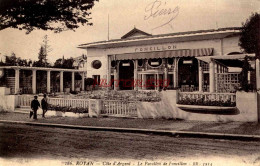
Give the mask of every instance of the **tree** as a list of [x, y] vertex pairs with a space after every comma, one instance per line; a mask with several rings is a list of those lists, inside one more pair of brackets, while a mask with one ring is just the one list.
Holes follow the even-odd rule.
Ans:
[[240, 74], [241, 78], [240, 76], [240, 85], [242, 89], [243, 90], [247, 92], [248, 92], [249, 88], [248, 79], [248, 72], [250, 69], [250, 65], [248, 61], [248, 57], [246, 56], [243, 61], [243, 65], [242, 70]]
[[28, 66], [30, 65], [27, 59], [23, 59], [19, 57], [16, 57], [16, 55], [13, 51], [10, 56], [5, 55], [6, 59], [5, 62], [2, 62], [1, 65], [6, 66]]
[[73, 62], [74, 64], [74, 59], [72, 58], [67, 58], [69, 59], [64, 59], [63, 66], [62, 64], [63, 68], [74, 69]]
[[52, 30], [55, 32], [60, 32], [64, 30], [74, 30], [79, 27], [79, 24], [83, 24], [92, 25], [90, 21], [91, 17], [88, 16], [92, 13], [88, 11], [94, 6], [94, 2], [99, 0], [0, 0], [0, 30], [8, 28], [16, 28], [20, 30], [25, 29], [27, 34], [36, 29], [47, 30]]
[[62, 64], [63, 62], [62, 58], [60, 58], [56, 60], [54, 64], [54, 67], [57, 68], [62, 68]]
[[48, 53], [52, 51], [52, 48], [51, 50], [49, 43], [48, 45], [49, 40], [48, 39], [48, 35], [45, 35], [43, 41], [43, 46], [42, 44], [43, 48], [43, 49], [45, 56], [44, 61], [47, 62], [47, 59]]
[[38, 56], [39, 61], [43, 63], [45, 60], [47, 55], [45, 53], [43, 45], [42, 47], [41, 45], [40, 50]]
[[43, 43], [40, 48], [38, 55], [38, 62], [37, 60], [34, 64], [34, 66], [41, 67], [47, 67], [51, 65], [47, 62], [47, 58], [48, 52], [52, 51], [52, 49], [50, 49], [50, 45], [48, 45], [48, 37], [46, 34], [44, 37]]
[[74, 59], [73, 58], [63, 59], [65, 58], [60, 58], [56, 60], [54, 64], [54, 67], [57, 68], [61, 68], [74, 69], [73, 62], [74, 64]]
[[15, 53], [12, 53], [11, 56], [6, 56], [5, 65], [8, 66], [16, 66], [17, 64], [18, 58], [17, 58]]
[[33, 64], [34, 67], [45, 67], [49, 66], [49, 63], [47, 63], [46, 58], [47, 55], [45, 53], [44, 48], [45, 47], [41, 46], [38, 54], [38, 61], [35, 61]]
[[240, 47], [243, 48], [246, 53], [256, 53], [257, 58], [259, 58], [260, 57], [259, 53], [260, 49], [259, 47], [260, 41], [260, 14], [256, 13], [254, 13], [249, 17], [251, 18], [247, 19], [245, 23], [243, 23], [241, 31], [241, 35], [239, 43]]

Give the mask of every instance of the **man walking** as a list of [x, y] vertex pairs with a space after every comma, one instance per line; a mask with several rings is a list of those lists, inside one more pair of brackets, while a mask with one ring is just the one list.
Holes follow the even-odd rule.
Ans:
[[44, 119], [45, 117], [45, 112], [46, 114], [48, 107], [47, 96], [48, 95], [44, 94], [44, 97], [41, 101], [41, 106], [43, 111], [42, 116]]
[[[40, 104], [38, 100], [37, 101], [37, 96], [34, 96], [34, 100], [32, 100], [31, 104], [31, 108], [33, 111], [33, 119], [35, 119], [36, 121], [37, 117], [37, 111], [40, 106]], [[31, 118], [31, 113], [30, 116]]]

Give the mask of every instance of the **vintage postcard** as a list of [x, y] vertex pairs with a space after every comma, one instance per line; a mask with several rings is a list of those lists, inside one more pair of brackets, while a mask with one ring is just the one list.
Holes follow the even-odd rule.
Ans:
[[67, 166], [260, 166], [260, 0], [93, 0], [0, 0], [0, 165]]

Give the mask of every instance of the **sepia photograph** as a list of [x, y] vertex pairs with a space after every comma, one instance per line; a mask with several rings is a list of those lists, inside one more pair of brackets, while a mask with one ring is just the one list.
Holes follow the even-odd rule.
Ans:
[[0, 0], [0, 166], [260, 166], [260, 0], [90, 0]]

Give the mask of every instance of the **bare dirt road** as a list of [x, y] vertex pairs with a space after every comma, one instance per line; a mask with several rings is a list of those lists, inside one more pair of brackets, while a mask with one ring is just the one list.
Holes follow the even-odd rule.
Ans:
[[[56, 160], [60, 161], [60, 165], [86, 165], [87, 162], [93, 161], [95, 165], [113, 165], [117, 161], [132, 161], [131, 165], [135, 165], [140, 166], [144, 165], [148, 166], [163, 165], [166, 161], [167, 166], [179, 164], [184, 164], [192, 166], [201, 166], [234, 165], [260, 165], [260, 142], [252, 142], [208, 139], [198, 138], [180, 138], [164, 136], [124, 133], [97, 131], [91, 131], [68, 129], [54, 128], [12, 124], [0, 124], [0, 163], [10, 161], [28, 165], [31, 160]], [[78, 160], [83, 163], [77, 163]]]

